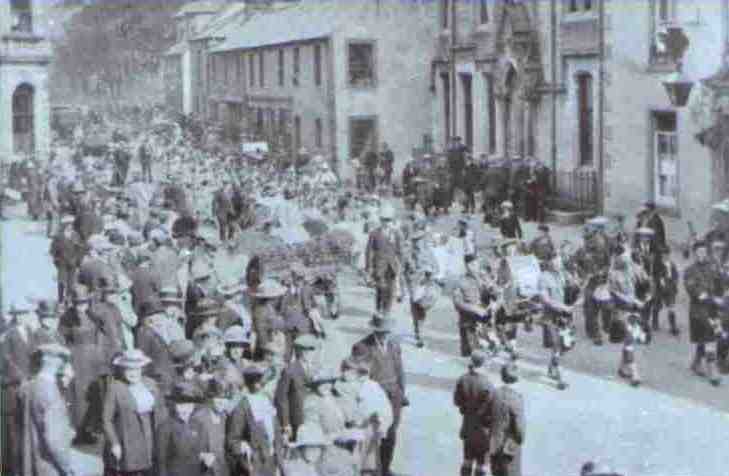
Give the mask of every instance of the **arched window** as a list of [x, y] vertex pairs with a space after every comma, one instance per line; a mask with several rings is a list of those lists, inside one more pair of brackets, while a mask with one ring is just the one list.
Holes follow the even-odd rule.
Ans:
[[13, 95], [12, 102], [14, 147], [15, 153], [22, 154], [32, 154], [34, 150], [34, 91], [33, 87], [27, 84], [21, 84], [16, 90]]
[[592, 76], [587, 73], [582, 73], [577, 76], [578, 125], [579, 149], [579, 155], [580, 165], [584, 166], [593, 164], [593, 91]]
[[31, 0], [10, 0], [10, 4], [12, 23], [12, 31], [16, 32], [31, 33], [32, 31], [32, 9]]

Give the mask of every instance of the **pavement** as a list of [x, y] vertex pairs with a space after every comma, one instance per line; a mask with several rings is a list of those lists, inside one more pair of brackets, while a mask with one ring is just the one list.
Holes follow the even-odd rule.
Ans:
[[[521, 380], [514, 386], [525, 398], [527, 427], [523, 456], [523, 475], [528, 476], [575, 476], [586, 460], [602, 460], [626, 476], [723, 476], [729, 474], [729, 420], [726, 385], [717, 389], [689, 375], [686, 369], [689, 348], [685, 334], [677, 341], [661, 333], [655, 345], [641, 350], [641, 356], [653, 369], [643, 371], [646, 384], [639, 388], [631, 387], [613, 377], [617, 364], [619, 347], [595, 348], [583, 339], [576, 349], [565, 357], [565, 379], [571, 386], [565, 391], [558, 391], [545, 377], [547, 354], [540, 346], [539, 332], [519, 338], [524, 357], [519, 364]], [[462, 449], [458, 436], [460, 416], [452, 403], [452, 393], [456, 380], [466, 369], [466, 362], [458, 356], [456, 317], [449, 299], [443, 297], [429, 317], [424, 332], [426, 349], [417, 349], [412, 343], [410, 318], [405, 305], [398, 305], [394, 314], [399, 323], [395, 335], [402, 340], [411, 406], [405, 410], [394, 465], [396, 474], [411, 476], [436, 476], [458, 474]], [[17, 218], [0, 223], [2, 235], [2, 286], [4, 303], [19, 302], [28, 294], [55, 295], [54, 271], [42, 225]], [[374, 300], [372, 289], [359, 286], [356, 275], [346, 273], [341, 279], [343, 310], [341, 319], [330, 324], [336, 329], [336, 353], [344, 354], [353, 342], [365, 335]], [[498, 358], [488, 364], [488, 377], [499, 386], [498, 369], [503, 360]], [[571, 237], [575, 230], [554, 230]], [[527, 236], [533, 236], [531, 225], [525, 225]]]

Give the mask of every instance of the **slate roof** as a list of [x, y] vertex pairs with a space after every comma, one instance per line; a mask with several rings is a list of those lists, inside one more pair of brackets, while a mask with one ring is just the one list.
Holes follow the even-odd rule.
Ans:
[[224, 41], [212, 50], [216, 52], [244, 49], [322, 38], [331, 35], [337, 28], [341, 14], [335, 2], [319, 1], [301, 3], [283, 7], [278, 11], [256, 14], [241, 24], [231, 25], [223, 31]]

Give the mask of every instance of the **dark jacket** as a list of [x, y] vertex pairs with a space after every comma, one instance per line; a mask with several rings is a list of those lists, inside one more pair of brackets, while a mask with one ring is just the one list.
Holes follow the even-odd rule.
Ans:
[[474, 372], [468, 372], [458, 380], [453, 397], [455, 405], [459, 410], [463, 418], [460, 434], [461, 439], [475, 445], [482, 447], [484, 451], [488, 451], [490, 423], [488, 419], [492, 397], [496, 390], [484, 375]]
[[290, 426], [294, 430], [300, 426], [304, 421], [303, 405], [304, 399], [309, 391], [306, 386], [310, 378], [306, 373], [300, 362], [296, 360], [287, 366], [283, 371], [279, 379], [275, 394], [274, 403], [277, 410], [279, 421], [282, 427]]
[[230, 471], [226, 449], [226, 425], [227, 419], [225, 415], [221, 416], [219, 423], [213, 420], [214, 414], [214, 410], [206, 405], [198, 408], [192, 416], [192, 420], [201, 425], [208, 440], [205, 444], [216, 457], [210, 476], [230, 476]]
[[[240, 442], [246, 442], [251, 447], [252, 451], [250, 464], [252, 475], [274, 476], [276, 469], [276, 456], [280, 450], [281, 446], [280, 432], [276, 428], [275, 435], [267, 435], [264, 427], [258, 423], [252, 412], [248, 400], [244, 397], [230, 416], [228, 422], [226, 436], [226, 443], [228, 454], [232, 455], [232, 467], [234, 471], [245, 464], [239, 456]], [[274, 443], [273, 451], [269, 442], [269, 436]]]
[[151, 359], [152, 363], [145, 368], [145, 375], [155, 380], [160, 385], [160, 389], [164, 392], [168, 389], [171, 382], [174, 377], [174, 369], [168, 345], [147, 325], [142, 325], [137, 329], [135, 342], [138, 349]]
[[516, 214], [512, 213], [507, 217], [502, 217], [499, 221], [500, 232], [504, 238], [517, 239], [522, 239], [522, 231], [519, 220]]
[[3, 387], [9, 385], [18, 385], [30, 379], [31, 377], [31, 368], [32, 356], [35, 347], [32, 333], [28, 332], [26, 340], [22, 338], [18, 329], [15, 327], [10, 329], [4, 337], [0, 346], [0, 363], [1, 367], [0, 377]]
[[133, 309], [137, 315], [141, 317], [142, 307], [147, 303], [157, 303], [159, 299], [159, 293], [161, 289], [161, 279], [157, 272], [151, 267], [144, 268], [140, 267], [131, 273], [130, 277], [132, 282], [131, 291]]
[[382, 229], [378, 228], [370, 234], [366, 250], [365, 263], [366, 261], [366, 271], [372, 275], [376, 282], [387, 282], [388, 278], [394, 279], [400, 271], [400, 258], [402, 249], [402, 245], [399, 232], [394, 230], [395, 240], [390, 240]]
[[50, 251], [55, 266], [60, 269], [70, 270], [78, 268], [85, 253], [85, 248], [80, 239], [67, 238], [62, 234], [58, 234], [53, 239], [51, 244]]
[[198, 421], [190, 420], [187, 424], [175, 417], [171, 416], [159, 426], [157, 431], [156, 452], [156, 461], [157, 467], [154, 474], [160, 476], [203, 476], [203, 466], [199, 454], [210, 452], [208, 445], [209, 439], [205, 432], [205, 428]]
[[[501, 476], [521, 476], [521, 449], [524, 443], [525, 435], [525, 422], [523, 400], [521, 395], [509, 387], [504, 386], [495, 391], [490, 411], [491, 431], [489, 449], [492, 456], [492, 472]], [[499, 473], [493, 468], [495, 456], [503, 466], [503, 473]], [[503, 456], [505, 452], [510, 453], [511, 459], [505, 462]], [[510, 447], [513, 451], [508, 451]]]
[[[106, 443], [104, 450], [104, 457], [105, 467], [125, 472], [145, 471], [153, 468], [155, 430], [166, 418], [166, 408], [164, 398], [156, 384], [148, 379], [144, 379], [145, 384], [155, 398], [155, 405], [151, 413], [139, 414], [136, 410], [136, 404], [126, 382], [115, 380], [111, 382], [106, 393], [103, 408], [103, 426]], [[118, 443], [122, 448], [122, 458], [117, 461], [110, 452], [111, 447]]]
[[[710, 262], [703, 263], [695, 262], [684, 271], [683, 279], [685, 288], [689, 296], [689, 310], [690, 338], [692, 343], [704, 343], [716, 341], [716, 337], [708, 321], [715, 316], [714, 309], [710, 299], [717, 294], [717, 285], [719, 278], [716, 267]], [[701, 293], [707, 293], [709, 300], [700, 299]]]
[[402, 353], [399, 343], [389, 338], [387, 342], [385, 352], [381, 350], [374, 334], [370, 335], [353, 345], [351, 355], [358, 359], [363, 359], [370, 364], [370, 378], [378, 383], [385, 391], [393, 407], [393, 415], [397, 421], [405, 398], [405, 377], [402, 359]]

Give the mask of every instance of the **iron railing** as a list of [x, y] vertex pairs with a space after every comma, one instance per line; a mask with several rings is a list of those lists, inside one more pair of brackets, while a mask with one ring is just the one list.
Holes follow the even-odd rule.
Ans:
[[597, 171], [589, 169], [577, 169], [570, 171], [558, 171], [555, 173], [556, 187], [553, 191], [552, 196], [555, 205], [570, 209], [581, 210], [586, 210], [595, 208], [598, 204], [598, 188]]

